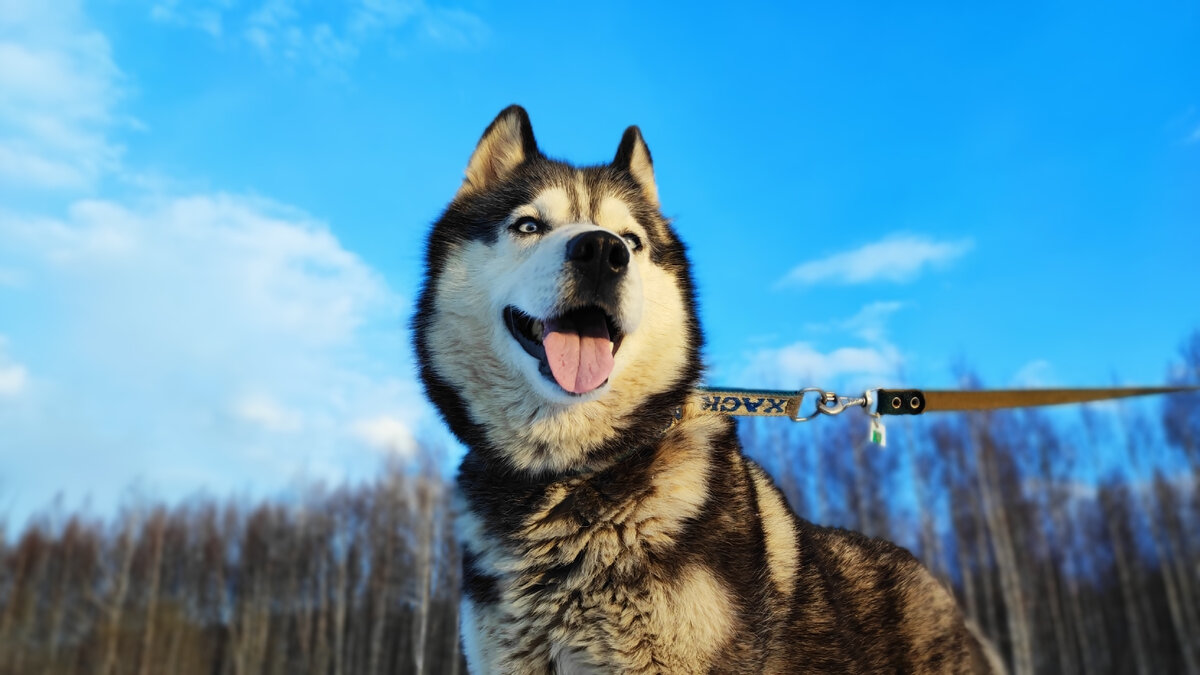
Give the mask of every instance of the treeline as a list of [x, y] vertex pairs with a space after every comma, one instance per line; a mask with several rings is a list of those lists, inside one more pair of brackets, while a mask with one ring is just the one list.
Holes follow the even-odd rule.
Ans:
[[111, 523], [75, 515], [43, 518], [29, 525], [14, 543], [0, 543], [0, 673], [15, 675], [55, 674], [199, 675], [437, 673], [463, 672], [456, 636], [459, 566], [451, 538], [446, 485], [438, 479], [394, 469], [373, 483], [330, 491], [315, 488], [295, 503], [249, 505], [200, 499], [174, 507], [129, 508]]
[[[749, 452], [767, 466], [802, 517], [856, 529], [906, 545], [954, 590], [965, 610], [996, 643], [1014, 673], [1200, 673], [1200, 395], [1180, 395], [1145, 404], [1106, 405], [1059, 413], [1026, 410], [986, 414], [929, 416], [890, 423], [886, 449], [868, 444], [865, 417], [854, 413], [801, 425], [769, 419], [740, 427]], [[297, 674], [462, 673], [456, 633], [459, 565], [451, 534], [448, 486], [432, 473], [391, 468], [373, 483], [333, 490], [314, 488], [301, 498], [255, 505], [198, 498], [176, 506], [131, 506], [111, 520], [52, 513], [29, 524], [15, 537], [0, 537], [0, 674]], [[1186, 345], [1171, 380], [1200, 383], [1199, 332]]]

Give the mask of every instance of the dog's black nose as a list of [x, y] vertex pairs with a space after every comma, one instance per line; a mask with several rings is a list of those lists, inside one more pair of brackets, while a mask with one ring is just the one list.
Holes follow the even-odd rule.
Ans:
[[629, 250], [621, 239], [613, 233], [602, 230], [593, 230], [579, 235], [569, 240], [566, 246], [566, 259], [585, 274], [594, 275], [595, 280], [599, 281], [622, 274], [630, 261]]

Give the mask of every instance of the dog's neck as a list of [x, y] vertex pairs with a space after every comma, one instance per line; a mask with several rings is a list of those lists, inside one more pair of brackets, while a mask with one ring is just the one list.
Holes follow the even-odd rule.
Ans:
[[681, 500], [687, 504], [667, 509], [682, 519], [693, 513], [705, 491], [696, 486], [704, 481], [716, 457], [737, 451], [736, 427], [730, 418], [703, 414], [690, 416], [686, 410], [681, 419], [648, 444], [597, 460], [588, 471], [569, 474], [539, 474], [516, 471], [497, 457], [474, 451], [464, 457], [458, 477], [459, 494], [465, 500], [463, 516], [488, 531], [507, 537], [523, 532], [540, 522], [539, 514], [550, 510], [560, 514], [568, 512], [581, 523], [595, 524], [623, 513], [621, 504], [640, 502], [659, 492], [653, 486], [662, 482], [687, 489], [670, 489], [658, 496], [670, 503]]
[[[459, 479], [480, 480], [487, 476], [487, 482], [497, 486], [507, 483], [524, 487], [543, 486], [566, 480], [586, 480], [592, 477], [619, 471], [641, 462], [643, 458], [652, 456], [670, 435], [682, 427], [704, 420], [711, 420], [716, 417], [701, 413], [690, 404], [665, 408], [672, 411], [663, 423], [661, 414], [657, 422], [643, 421], [617, 435], [618, 440], [585, 451], [578, 448], [538, 447], [535, 451], [540, 454], [559, 454], [581, 457], [573, 465], [559, 469], [546, 466], [532, 469], [519, 465], [489, 444], [471, 448], [463, 461]], [[641, 438], [641, 443], [632, 445], [622, 439]], [[646, 430], [648, 424], [654, 431]]]
[[661, 439], [673, 428], [679, 423], [683, 416], [683, 406], [677, 406], [671, 419], [650, 442], [644, 445], [630, 447], [613, 457], [607, 457], [593, 462], [589, 462], [577, 468], [570, 469], [564, 472], [558, 478], [585, 477], [604, 471], [617, 468], [625, 462], [632, 460], [657, 447]]

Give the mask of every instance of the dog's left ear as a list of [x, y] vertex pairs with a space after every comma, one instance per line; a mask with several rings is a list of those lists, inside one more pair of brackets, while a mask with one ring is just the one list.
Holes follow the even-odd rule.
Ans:
[[629, 172], [641, 187], [647, 200], [655, 207], [659, 207], [657, 191], [653, 170], [651, 155], [637, 126], [630, 126], [625, 131], [611, 166]]

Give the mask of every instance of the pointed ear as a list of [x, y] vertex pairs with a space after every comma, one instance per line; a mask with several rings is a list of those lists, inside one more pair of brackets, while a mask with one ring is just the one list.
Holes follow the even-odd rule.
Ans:
[[644, 195], [653, 206], [658, 207], [658, 200], [657, 189], [653, 173], [652, 159], [649, 151], [637, 126], [631, 126], [626, 129], [612, 163], [613, 167], [628, 171], [642, 188]]
[[522, 162], [539, 154], [528, 115], [520, 105], [512, 105], [502, 111], [485, 131], [470, 159], [464, 181], [459, 190], [458, 194], [487, 188], [505, 177]]

